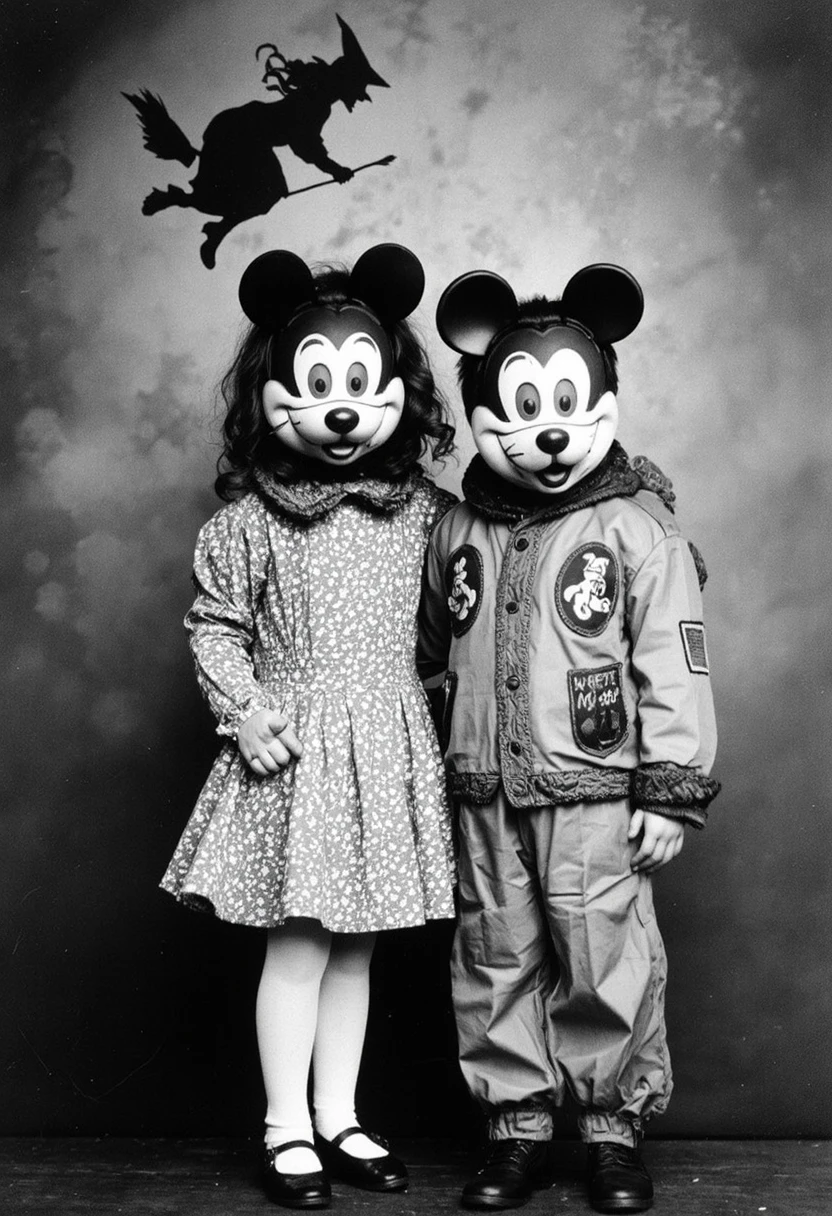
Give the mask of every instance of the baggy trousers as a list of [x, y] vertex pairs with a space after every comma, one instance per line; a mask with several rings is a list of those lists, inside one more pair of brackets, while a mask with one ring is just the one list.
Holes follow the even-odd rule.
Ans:
[[463, 804], [460, 810], [460, 913], [452, 957], [453, 995], [462, 1070], [471, 1093], [488, 1114], [491, 1139], [522, 1137], [543, 1140], [552, 1136], [552, 1112], [569, 1093], [581, 1109], [579, 1124], [582, 1140], [635, 1144], [644, 1117], [664, 1111], [673, 1088], [664, 1025], [666, 957], [654, 914], [650, 879], [629, 870], [636, 843], [626, 840], [632, 811], [628, 800], [513, 809], [500, 793], [487, 807]]

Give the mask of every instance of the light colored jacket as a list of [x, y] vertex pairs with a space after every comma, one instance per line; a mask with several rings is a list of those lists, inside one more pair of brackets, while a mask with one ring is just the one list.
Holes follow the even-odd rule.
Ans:
[[423, 678], [447, 669], [444, 743], [453, 792], [469, 802], [490, 802], [500, 784], [512, 806], [524, 807], [631, 796], [635, 806], [703, 826], [708, 804], [720, 786], [709, 778], [717, 743], [697, 568], [672, 515], [653, 492], [640, 488], [635, 494], [583, 505], [556, 519], [547, 510], [512, 524], [483, 517], [465, 502], [454, 507], [435, 529], [428, 551], [421, 612], [419, 664]]

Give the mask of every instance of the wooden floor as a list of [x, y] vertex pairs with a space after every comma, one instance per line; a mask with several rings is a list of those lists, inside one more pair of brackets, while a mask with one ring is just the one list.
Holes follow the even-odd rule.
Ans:
[[[42, 1216], [241, 1216], [278, 1211], [261, 1194], [256, 1179], [257, 1149], [251, 1142], [211, 1140], [193, 1141], [109, 1139], [0, 1139], [0, 1214], [37, 1213]], [[655, 1216], [830, 1216], [832, 1212], [832, 1141], [666, 1141], [648, 1141], [644, 1155], [656, 1183]], [[375, 1216], [417, 1216], [458, 1210], [459, 1190], [477, 1164], [467, 1151], [453, 1144], [413, 1140], [393, 1146], [410, 1166], [412, 1181], [407, 1194], [377, 1196], [334, 1183], [332, 1213], [371, 1213]], [[536, 1193], [523, 1210], [529, 1216], [539, 1213], [590, 1212], [583, 1185], [583, 1150], [578, 1143], [564, 1141], [561, 1154], [562, 1169], [552, 1189]]]

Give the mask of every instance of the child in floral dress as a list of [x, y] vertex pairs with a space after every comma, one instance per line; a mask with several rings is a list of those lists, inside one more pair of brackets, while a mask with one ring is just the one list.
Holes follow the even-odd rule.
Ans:
[[[453, 500], [425, 477], [418, 461], [428, 451], [440, 457], [450, 451], [453, 437], [421, 347], [405, 320], [421, 298], [424, 280], [419, 260], [400, 246], [382, 245], [365, 252], [350, 273], [329, 270], [315, 275], [295, 255], [277, 250], [255, 259], [242, 278], [239, 299], [252, 324], [223, 383], [227, 403], [224, 461], [216, 489], [228, 503], [201, 529], [195, 559], [196, 600], [186, 619], [197, 675], [225, 741], [161, 885], [180, 900], [228, 921], [267, 929], [266, 957], [257, 999], [257, 1031], [267, 1099], [265, 1182], [269, 1197], [287, 1207], [324, 1207], [330, 1200], [330, 1173], [370, 1190], [401, 1190], [407, 1185], [407, 1169], [356, 1122], [354, 1096], [367, 1019], [370, 960], [377, 931], [453, 916], [451, 839], [442, 765], [415, 662], [416, 620], [423, 557], [432, 528]], [[313, 1074], [314, 1132], [306, 1095], [310, 1066]]]

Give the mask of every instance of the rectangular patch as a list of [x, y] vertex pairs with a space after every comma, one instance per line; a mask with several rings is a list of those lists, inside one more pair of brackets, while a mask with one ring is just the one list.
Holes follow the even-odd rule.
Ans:
[[706, 644], [704, 624], [700, 622], [680, 621], [680, 627], [687, 664], [691, 672], [697, 674], [709, 674], [709, 669]]

